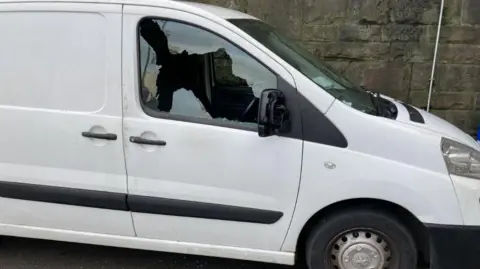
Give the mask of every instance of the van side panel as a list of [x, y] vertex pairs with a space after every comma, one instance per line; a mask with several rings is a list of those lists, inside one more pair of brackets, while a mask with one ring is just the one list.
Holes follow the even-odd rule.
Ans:
[[[134, 235], [130, 212], [97, 208], [111, 203], [105, 200], [111, 197], [119, 201], [127, 193], [122, 134], [121, 53], [121, 5], [50, 3], [19, 3], [13, 4], [0, 4], [0, 25], [6, 26], [0, 28], [0, 179], [19, 193], [2, 193], [0, 200], [0, 223], [120, 235]], [[118, 139], [114, 141], [87, 138], [82, 136], [82, 132], [107, 133], [117, 134]], [[96, 193], [102, 205], [95, 201], [86, 203], [85, 199], [93, 199]]]

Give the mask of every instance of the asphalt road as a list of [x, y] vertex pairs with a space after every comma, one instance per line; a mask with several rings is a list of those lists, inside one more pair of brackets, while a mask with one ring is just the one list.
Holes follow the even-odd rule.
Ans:
[[206, 269], [297, 269], [292, 267], [232, 260], [180, 255], [164, 253], [113, 248], [56, 242], [14, 238], [7, 237], [2, 239], [0, 247], [0, 269], [188, 269], [200, 268]]

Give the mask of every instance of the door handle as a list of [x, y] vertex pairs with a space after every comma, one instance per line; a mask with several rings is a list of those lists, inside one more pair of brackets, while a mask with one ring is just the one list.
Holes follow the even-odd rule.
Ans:
[[131, 136], [130, 138], [130, 142], [137, 144], [149, 145], [158, 146], [165, 146], [168, 144], [164, 141], [160, 140], [154, 140], [146, 139], [141, 137], [135, 136]]
[[108, 133], [104, 134], [100, 133], [86, 132], [82, 132], [82, 136], [84, 137], [97, 139], [110, 140], [117, 140], [117, 135], [112, 133]]

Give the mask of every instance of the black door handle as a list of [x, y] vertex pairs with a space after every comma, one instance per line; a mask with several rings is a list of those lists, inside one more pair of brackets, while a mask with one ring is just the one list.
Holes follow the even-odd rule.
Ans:
[[117, 135], [115, 134], [109, 133], [103, 134], [99, 133], [87, 132], [82, 132], [82, 136], [84, 137], [97, 139], [110, 140], [117, 140]]
[[164, 141], [160, 140], [153, 140], [147, 139], [140, 137], [135, 136], [131, 136], [130, 138], [130, 142], [137, 144], [149, 145], [158, 146], [165, 146], [168, 144]]

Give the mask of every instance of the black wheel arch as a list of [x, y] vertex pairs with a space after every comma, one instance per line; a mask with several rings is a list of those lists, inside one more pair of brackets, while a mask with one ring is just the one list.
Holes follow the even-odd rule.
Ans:
[[430, 259], [430, 253], [428, 231], [424, 224], [416, 218], [416, 216], [402, 206], [385, 200], [364, 198], [357, 199], [353, 199], [340, 201], [330, 205], [320, 210], [311, 217], [303, 227], [297, 240], [296, 263], [302, 267], [300, 268], [307, 268], [305, 264], [305, 244], [310, 234], [319, 221], [324, 218], [342, 211], [367, 208], [382, 211], [394, 216], [409, 230], [415, 241], [418, 251], [418, 260], [420, 266], [428, 266]]

